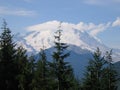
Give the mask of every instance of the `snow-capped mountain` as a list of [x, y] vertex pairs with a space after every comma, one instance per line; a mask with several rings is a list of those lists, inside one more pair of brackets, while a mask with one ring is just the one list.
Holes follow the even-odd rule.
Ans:
[[[110, 50], [110, 48], [109, 48], [103, 44], [100, 40], [93, 36], [89, 34], [85, 31], [84, 30], [80, 30], [79, 27], [78, 28], [75, 24], [67, 23], [61, 23], [61, 27], [59, 29], [60, 23], [59, 21], [51, 21], [49, 22], [37, 25], [32, 26], [28, 28], [27, 27], [28, 33], [24, 36], [17, 35], [17, 37], [16, 39], [18, 44], [23, 46], [24, 48], [28, 50], [28, 52], [32, 52], [36, 53], [40, 51], [40, 48], [42, 48], [44, 44], [45, 49], [48, 49], [53, 47], [54, 45], [54, 37], [56, 30], [61, 29], [62, 31], [62, 39], [61, 37], [62, 42], [66, 43], [70, 45], [69, 50], [75, 53], [79, 54], [83, 53], [82, 51], [86, 50], [91, 52], [95, 51], [98, 46], [102, 52], [104, 52]], [[120, 50], [114, 50], [113, 48], [113, 58], [114, 62], [119, 61], [120, 55]]]

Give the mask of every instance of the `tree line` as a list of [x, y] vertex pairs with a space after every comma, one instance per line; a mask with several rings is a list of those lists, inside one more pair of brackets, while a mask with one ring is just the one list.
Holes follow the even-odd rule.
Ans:
[[34, 57], [34, 55], [32, 55], [28, 57], [27, 55], [27, 51], [21, 46], [17, 47], [17, 45], [14, 41], [13, 38], [13, 34], [12, 36], [11, 31], [7, 26], [7, 24], [4, 20], [2, 27], [2, 32], [0, 35], [0, 90], [117, 90], [116, 81], [117, 83], [117, 74], [113, 67], [112, 60], [112, 51], [108, 52], [103, 56], [102, 57], [101, 52], [99, 48], [93, 53], [93, 57], [89, 61], [88, 65], [84, 74], [84, 78], [80, 79], [75, 77], [74, 73], [72, 72], [74, 71], [70, 63], [65, 61], [66, 58], [69, 57], [70, 53], [66, 51], [69, 46], [65, 43], [61, 42], [62, 31], [60, 28], [56, 30], [54, 38], [55, 38], [54, 46], [55, 50], [52, 55], [53, 60], [49, 61], [46, 55], [44, 47], [44, 45], [39, 54], [40, 58], [36, 61]]

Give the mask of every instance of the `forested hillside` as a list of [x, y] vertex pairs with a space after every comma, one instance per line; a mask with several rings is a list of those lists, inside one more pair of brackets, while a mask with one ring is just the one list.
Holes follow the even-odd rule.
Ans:
[[[5, 22], [4, 20], [2, 27], [2, 32], [0, 35], [0, 90], [117, 90], [117, 85], [119, 73], [116, 72], [120, 69], [117, 70], [113, 68], [114, 66], [112, 62], [112, 50], [110, 51], [106, 51], [106, 52], [103, 56], [100, 48], [96, 48], [96, 52], [92, 53], [92, 58], [90, 58], [88, 64], [84, 73], [82, 73], [84, 77], [82, 78], [81, 79], [78, 75], [77, 78], [74, 73], [74, 69], [72, 65], [67, 61], [65, 60], [72, 54], [66, 50], [69, 48], [69, 46], [67, 43], [63, 43], [61, 40], [62, 35], [62, 31], [60, 27], [56, 30], [54, 38], [54, 51], [52, 54], [52, 61], [49, 60], [45, 51], [44, 44], [45, 43], [41, 43], [42, 47], [39, 52], [39, 58], [35, 59], [34, 55], [27, 55], [27, 50], [26, 50], [21, 46], [17, 46], [17, 44], [13, 39], [14, 35], [12, 35], [11, 31], [7, 26], [6, 20]], [[81, 66], [80, 63], [78, 67]]]

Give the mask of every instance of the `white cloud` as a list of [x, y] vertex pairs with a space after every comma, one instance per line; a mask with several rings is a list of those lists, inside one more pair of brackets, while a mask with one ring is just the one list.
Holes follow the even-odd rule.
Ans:
[[[98, 34], [105, 31], [106, 30], [110, 30], [107, 28], [111, 28], [115, 27], [120, 26], [120, 17], [118, 17], [115, 21], [104, 23], [97, 24], [90, 22], [92, 23], [87, 23], [81, 22], [77, 24], [65, 22], [62, 22], [61, 26], [62, 24], [61, 29], [62, 29], [67, 31], [72, 29], [76, 29], [81, 31], [85, 31], [89, 33], [91, 35], [95, 37], [97, 37]], [[52, 30], [56, 31], [56, 28], [57, 30], [60, 23], [60, 21], [53, 20], [55, 21], [49, 21], [44, 23], [31, 26], [27, 27], [26, 30], [31, 31], [48, 30]]]
[[88, 25], [83, 22], [81, 22], [77, 24], [76, 27], [78, 29], [82, 31], [86, 30], [88, 27]]
[[33, 31], [46, 30], [56, 30], [56, 29], [59, 25], [60, 22], [56, 21], [50, 21], [45, 23], [44, 23], [31, 26], [27, 27], [26, 29], [29, 31]]
[[92, 29], [90, 33], [92, 36], [95, 36], [99, 33], [105, 31], [103, 30], [107, 30], [107, 28], [109, 28], [111, 24], [109, 21], [107, 24], [100, 24], [96, 26], [94, 26], [96, 27]]
[[113, 27], [118, 26], [120, 26], [120, 17], [118, 17], [112, 24]]
[[[111, 24], [112, 23], [103, 24], [99, 24], [97, 25], [93, 23], [88, 23], [88, 24], [83, 22], [77, 23], [79, 24], [75, 24], [64, 22], [63, 21], [61, 28], [68, 31], [69, 30], [74, 29], [72, 28], [77, 29], [81, 31], [85, 31], [92, 35], [93, 36], [97, 36], [97, 34], [104, 31], [105, 29], [106, 31], [108, 27], [109, 28]], [[32, 31], [47, 30], [55, 30], [56, 32], [56, 28], [57, 30], [60, 22], [58, 21], [50, 21], [45, 23], [44, 23], [31, 26], [30, 26], [26, 28], [28, 31]]]
[[97, 34], [105, 30], [110, 27], [111, 23], [109, 22], [106, 24], [99, 24], [97, 25], [93, 23], [88, 23], [88, 24], [83, 22], [79, 22], [81, 23], [77, 24], [76, 28], [82, 31], [86, 31], [93, 36], [97, 36]]
[[33, 16], [38, 14], [34, 11], [27, 10], [23, 9], [11, 9], [7, 7], [0, 7], [0, 15], [9, 15], [22, 16]]
[[[84, 3], [94, 5], [106, 5], [116, 4], [120, 3], [120, 0], [83, 0]], [[108, 3], [109, 3], [110, 4], [108, 4]]]
[[93, 23], [87, 23], [89, 24], [82, 22], [81, 22], [77, 24], [76, 27], [78, 30], [84, 31], [88, 31], [89, 32], [97, 27], [98, 26]]

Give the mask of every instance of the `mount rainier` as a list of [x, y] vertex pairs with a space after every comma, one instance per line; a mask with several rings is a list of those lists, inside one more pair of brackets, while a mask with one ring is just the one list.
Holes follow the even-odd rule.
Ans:
[[[58, 21], [51, 21], [49, 22], [37, 25], [32, 26], [26, 29], [28, 29], [29, 30], [27, 34], [24, 36], [16, 35], [16, 37], [15, 38], [18, 44], [23, 46], [23, 47], [28, 50], [27, 51], [32, 53], [36, 53], [40, 51], [40, 48], [42, 48], [44, 43], [45, 49], [46, 49], [50, 48], [54, 46], [54, 35], [59, 26], [60, 22]], [[79, 54], [84, 53], [78, 50], [80, 49], [84, 51], [85, 50], [92, 52], [94, 52], [98, 46], [102, 52], [105, 53], [105, 51], [109, 51], [111, 49], [109, 48], [103, 44], [100, 40], [93, 36], [87, 33], [86, 31], [82, 30], [79, 29], [79, 26], [75, 25], [76, 24], [67, 23], [63, 23], [61, 24], [62, 36], [61, 41], [68, 44], [69, 46], [70, 44], [69, 50], [71, 50], [71, 51], [76, 53]], [[120, 50], [118, 49], [113, 49], [113, 58], [114, 62], [115, 62], [119, 61], [120, 55]], [[73, 48], [74, 45], [74, 50]]]
[[[74, 72], [78, 74], [75, 75], [79, 75], [82, 76], [83, 73], [85, 69], [85, 67], [88, 63], [88, 62], [91, 57], [91, 52], [93, 53], [96, 49], [98, 46], [104, 55], [106, 51], [110, 51], [111, 49], [103, 44], [99, 39], [91, 35], [85, 31], [84, 30], [80, 30], [79, 26], [75, 25], [76, 24], [65, 23], [61, 23], [61, 27], [62, 33], [61, 42], [67, 43], [69, 46], [68, 51], [70, 51], [70, 56], [65, 60], [71, 63], [70, 64], [73, 66], [74, 70]], [[59, 28], [60, 22], [58, 21], [51, 21], [49, 22], [32, 26], [25, 29], [29, 30], [27, 34], [23, 36], [22, 36], [19, 34], [15, 35], [15, 39], [18, 44], [18, 45], [22, 45], [28, 52], [29, 53], [33, 53], [37, 55], [38, 52], [40, 52], [40, 49], [43, 48], [43, 44], [46, 51], [47, 57], [51, 62], [52, 56], [51, 58], [52, 53], [54, 50], [54, 37], [55, 33]], [[118, 62], [120, 57], [120, 50], [118, 49], [112, 49], [113, 51], [112, 58], [113, 56], [113, 62]], [[79, 69], [82, 73], [82, 74], [80, 72], [79, 74]]]

